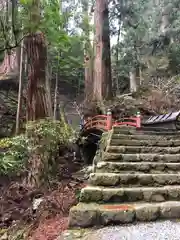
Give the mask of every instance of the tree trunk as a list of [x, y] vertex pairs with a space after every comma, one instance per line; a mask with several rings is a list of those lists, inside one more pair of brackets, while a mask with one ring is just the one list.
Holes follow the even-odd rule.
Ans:
[[19, 75], [19, 85], [18, 100], [18, 104], [16, 116], [16, 134], [19, 134], [20, 124], [20, 115], [22, 103], [22, 83], [23, 67], [23, 57], [24, 53], [23, 55], [24, 51], [23, 52], [24, 45], [24, 41], [22, 41], [20, 51], [20, 60]]
[[118, 75], [118, 71], [117, 67], [118, 69], [119, 55], [119, 43], [121, 31], [121, 20], [120, 18], [119, 23], [118, 36], [117, 40], [116, 53], [116, 77], [115, 75], [116, 81], [116, 95], [119, 95], [120, 94], [119, 81]]
[[137, 91], [137, 87], [136, 74], [136, 69], [132, 69], [129, 74], [130, 82], [130, 92], [132, 93]]
[[[17, 39], [19, 37], [15, 34], [14, 30], [14, 26], [16, 23], [16, 12], [18, 12], [18, 7], [17, 2], [16, 0], [10, 1], [5, 0], [7, 1], [1, 1], [0, 6], [2, 17], [1, 21], [3, 26], [1, 30], [3, 31], [2, 33], [4, 38], [5, 46], [4, 46], [6, 50], [5, 52], [4, 59], [0, 67], [0, 79], [7, 79], [12, 76], [17, 77], [19, 73], [20, 59], [20, 46], [17, 46], [15, 50], [7, 50], [8, 47], [13, 38]], [[7, 29], [11, 28], [12, 30], [11, 32]], [[17, 44], [17, 42], [14, 43]]]
[[165, 6], [167, 7], [164, 7], [162, 11], [162, 15], [160, 29], [161, 34], [163, 34], [165, 36], [168, 30], [169, 24], [170, 26], [169, 18], [170, 10], [169, 6]]
[[54, 98], [54, 120], [57, 120], [57, 101], [58, 87], [58, 74], [57, 72], [56, 77], [55, 89]]
[[48, 110], [48, 114], [51, 119], [53, 119], [53, 110], [52, 106], [51, 91], [51, 86], [50, 81], [52, 74], [52, 70], [51, 66], [49, 70], [48, 65], [47, 63], [46, 66], [46, 74], [45, 72], [46, 76], [46, 88], [47, 96]]
[[139, 68], [139, 84], [141, 87], [143, 80], [143, 76], [141, 66]]
[[9, 75], [10, 74], [18, 75], [16, 74], [18, 74], [17, 59], [16, 51], [11, 51], [9, 54], [6, 50], [4, 57], [4, 59], [0, 67], [0, 75], [1, 75], [0, 79], [2, 79]]
[[35, 120], [44, 118], [49, 116], [48, 109], [48, 100], [46, 90], [46, 69], [47, 53], [47, 49], [45, 39], [43, 34], [41, 33], [31, 33], [26, 39], [26, 46], [28, 58], [31, 62], [28, 62], [28, 77], [27, 98], [27, 110], [26, 108], [27, 114], [27, 121], [33, 121]]
[[82, 25], [84, 41], [84, 53], [85, 57], [84, 62], [84, 66], [85, 84], [85, 101], [87, 102], [91, 102], [92, 100], [93, 82], [93, 64], [92, 66], [93, 60], [93, 51], [90, 40], [90, 31], [89, 8], [89, 0], [81, 0], [83, 13], [83, 20]]
[[[47, 47], [44, 34], [38, 30], [40, 23], [40, 17], [41, 13], [40, 0], [33, 0], [29, 8], [29, 20], [31, 23], [29, 30], [29, 35], [26, 37], [25, 42], [27, 56], [28, 62], [27, 64], [28, 76], [27, 95], [26, 112], [27, 121], [32, 121], [45, 118], [51, 115], [49, 111], [49, 107], [47, 89], [47, 81], [46, 77], [47, 69]], [[31, 187], [35, 187], [40, 186], [45, 169], [45, 160], [41, 153], [41, 150], [35, 149], [28, 161], [28, 169], [29, 167], [28, 175], [26, 179], [27, 184], [31, 186]]]
[[91, 56], [86, 55], [85, 64], [85, 100], [86, 102], [90, 102], [92, 101], [93, 93], [92, 95], [93, 89], [93, 65], [92, 67], [93, 63], [93, 58], [92, 60]]
[[[51, 114], [48, 111], [48, 101], [46, 85], [46, 69], [47, 53], [46, 42], [42, 33], [31, 33], [25, 38], [26, 44], [26, 50], [28, 58], [31, 62], [28, 61], [28, 79], [26, 109], [26, 113], [27, 121], [32, 121], [45, 118]], [[28, 174], [24, 182], [31, 187], [39, 187], [42, 182], [42, 177], [45, 171], [44, 158], [39, 150], [40, 149], [36, 149], [32, 152], [28, 162]]]
[[108, 9], [108, 5], [107, 0], [96, 0], [95, 9], [95, 39], [95, 50], [94, 71], [94, 84], [93, 95], [94, 99], [98, 101], [102, 101], [104, 98], [107, 99], [112, 97], [112, 88], [111, 69], [110, 48], [109, 26]]

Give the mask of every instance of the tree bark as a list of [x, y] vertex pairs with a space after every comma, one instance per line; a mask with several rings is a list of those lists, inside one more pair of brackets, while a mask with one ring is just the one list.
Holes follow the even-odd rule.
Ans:
[[119, 55], [119, 45], [118, 47], [120, 38], [121, 30], [121, 18], [119, 21], [118, 35], [117, 39], [116, 54], [116, 95], [119, 95], [120, 94], [119, 81], [118, 75], [118, 71], [117, 67], [118, 69]]
[[112, 86], [111, 69], [110, 48], [109, 26], [108, 9], [108, 5], [107, 0], [96, 0], [95, 9], [95, 39], [95, 50], [94, 71], [94, 84], [93, 95], [94, 99], [98, 101], [102, 101], [103, 99], [107, 99], [112, 97]]
[[81, 0], [83, 12], [83, 20], [82, 25], [84, 41], [84, 53], [85, 57], [84, 62], [84, 66], [85, 84], [85, 88], [84, 93], [85, 91], [85, 101], [87, 102], [91, 102], [92, 100], [93, 82], [93, 51], [90, 40], [90, 31], [89, 8], [89, 0]]
[[134, 68], [133, 70], [132, 68], [129, 74], [130, 82], [130, 92], [132, 93], [137, 91], [137, 87], [136, 74], [136, 69]]
[[15, 75], [18, 74], [17, 59], [16, 51], [11, 51], [9, 54], [6, 50], [4, 57], [4, 59], [0, 67], [0, 72], [1, 78], [0, 76], [1, 80], [2, 78], [8, 76], [8, 74], [10, 74], [14, 73]]
[[55, 89], [54, 98], [54, 117], [53, 115], [55, 121], [56, 119], [57, 121], [57, 101], [58, 87], [58, 74], [57, 72], [56, 77]]
[[[15, 50], [7, 50], [13, 38], [15, 38], [15, 43], [13, 43], [16, 47], [17, 43], [17, 39], [18, 37], [14, 30], [16, 22], [16, 12], [18, 12], [18, 8], [17, 1], [15, 0], [11, 0], [13, 1], [1, 1], [0, 8], [2, 16], [1, 20], [2, 22], [2, 32], [4, 39], [4, 44], [5, 52], [4, 59], [0, 67], [0, 79], [8, 79], [9, 75], [14, 75], [14, 77], [17, 77], [19, 73], [20, 59], [20, 46], [17, 46]], [[7, 30], [11, 27], [11, 31]]]
[[171, 16], [169, 16], [171, 8], [169, 6], [165, 6], [162, 11], [162, 15], [160, 29], [161, 34], [166, 35], [166, 34], [168, 30], [169, 24], [170, 26], [169, 17]]
[[16, 116], [16, 134], [19, 134], [20, 124], [20, 115], [22, 103], [22, 83], [23, 67], [23, 54], [24, 56], [23, 52], [24, 53], [23, 49], [24, 45], [24, 41], [22, 41], [20, 51], [20, 60], [19, 75], [19, 85], [18, 100], [18, 104]]
[[90, 55], [87, 54], [86, 56], [85, 63], [85, 100], [86, 102], [90, 102], [92, 101], [93, 93], [93, 60]]
[[[27, 56], [28, 60], [27, 64], [28, 76], [27, 94], [26, 115], [27, 121], [32, 121], [45, 118], [51, 115], [49, 108], [47, 86], [47, 80], [46, 76], [47, 72], [47, 47], [45, 37], [43, 33], [38, 30], [40, 23], [41, 9], [40, 4], [40, 0], [32, 0], [32, 3], [29, 7], [29, 19], [31, 23], [29, 30], [29, 35], [25, 39], [25, 43]], [[42, 179], [43, 173], [45, 170], [45, 163], [47, 159], [45, 161], [44, 156], [39, 149], [35, 149], [32, 153], [29, 159], [28, 164], [29, 171], [27, 176], [26, 181], [31, 187], [35, 187], [40, 186]]]
[[28, 62], [28, 77], [27, 98], [27, 112], [26, 117], [27, 115], [27, 121], [32, 121], [43, 118], [47, 117], [51, 114], [49, 113], [48, 112], [48, 101], [46, 89], [46, 77], [47, 51], [46, 42], [43, 34], [41, 33], [31, 33], [26, 39], [26, 46], [28, 58], [31, 62]]
[[52, 106], [51, 91], [51, 86], [50, 81], [52, 74], [52, 70], [51, 66], [49, 69], [48, 64], [46, 64], [46, 74], [45, 72], [46, 78], [46, 89], [47, 97], [48, 109], [48, 113], [50, 118], [53, 119], [53, 110]]

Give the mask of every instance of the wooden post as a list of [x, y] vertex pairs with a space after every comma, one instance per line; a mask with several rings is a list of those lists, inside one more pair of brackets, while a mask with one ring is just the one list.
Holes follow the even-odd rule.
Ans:
[[108, 131], [112, 129], [112, 113], [110, 109], [108, 109], [107, 114], [107, 129]]
[[141, 116], [139, 110], [136, 115], [136, 120], [137, 118], [136, 123], [136, 128], [141, 128]]

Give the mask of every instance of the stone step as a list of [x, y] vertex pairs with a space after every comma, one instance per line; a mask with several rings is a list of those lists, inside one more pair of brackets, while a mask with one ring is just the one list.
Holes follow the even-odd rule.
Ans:
[[180, 186], [176, 186], [154, 187], [145, 187], [119, 188], [115, 188], [87, 186], [81, 190], [80, 197], [80, 201], [83, 202], [88, 203], [92, 202], [101, 203], [106, 203], [111, 202], [115, 203], [132, 202], [137, 202], [141, 201], [148, 202], [158, 202], [180, 200]]
[[152, 154], [147, 153], [133, 154], [128, 154], [112, 153], [106, 152], [103, 157], [103, 161], [111, 161], [115, 162], [119, 161], [120, 162], [173, 162], [180, 162], [180, 154], [162, 154], [150, 153]]
[[180, 173], [174, 174], [166, 174], [168, 173], [162, 174], [127, 174], [107, 173], [91, 173], [89, 177], [89, 182], [91, 185], [98, 186], [119, 186], [123, 187], [138, 186], [157, 186], [172, 185], [176, 185], [180, 184]]
[[153, 153], [170, 154], [176, 154], [180, 153], [180, 147], [158, 147], [154, 146], [150, 147], [145, 146], [108, 146], [106, 150], [107, 152], [114, 153]]
[[180, 162], [176, 163], [172, 163], [156, 162], [113, 162], [101, 161], [97, 163], [96, 168], [96, 172], [99, 173], [107, 172], [110, 173], [110, 172], [115, 173], [122, 173], [126, 171], [129, 173], [133, 173], [137, 172], [144, 173], [150, 173], [154, 174], [161, 173], [175, 173], [179, 171], [180, 173]]
[[166, 140], [158, 139], [142, 140], [138, 140], [130, 139], [132, 140], [122, 139], [111, 139], [109, 143], [110, 146], [121, 146], [119, 145], [128, 146], [149, 146], [166, 147], [173, 147], [180, 146], [180, 140]]
[[168, 126], [167, 124], [166, 127], [162, 127], [161, 125], [157, 126], [143, 125], [145, 126], [143, 126], [139, 129], [137, 129], [145, 132], [146, 131], [151, 131], [166, 132], [170, 132], [170, 131], [174, 133], [178, 131], [176, 128], [175, 123], [174, 126], [171, 124]]
[[112, 133], [111, 139], [115, 139], [132, 140], [166, 140], [164, 141], [171, 140], [178, 140], [180, 139], [180, 135], [155, 135], [137, 134], [131, 135], [114, 133], [113, 135]]
[[113, 134], [121, 134], [138, 135], [144, 135], [142, 134], [149, 135], [156, 135], [165, 136], [169, 135], [176, 136], [180, 136], [180, 131], [176, 131], [170, 130], [167, 129], [163, 131], [164, 130], [159, 131], [151, 129], [153, 130], [149, 130], [143, 129], [138, 130], [134, 128], [122, 127], [113, 127], [112, 132], [113, 130]]
[[109, 225], [114, 224], [114, 225], [131, 223], [137, 221], [154, 221], [158, 219], [180, 219], [180, 201], [166, 201], [168, 202], [156, 203], [142, 203], [136, 204], [138, 203], [120, 204], [100, 204], [90, 203], [92, 204], [81, 203], [71, 208], [69, 216], [69, 227], [91, 227], [103, 225]]

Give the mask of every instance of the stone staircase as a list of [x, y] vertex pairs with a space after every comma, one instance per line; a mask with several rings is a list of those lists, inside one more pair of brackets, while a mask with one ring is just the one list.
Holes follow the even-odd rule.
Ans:
[[100, 149], [94, 159], [94, 171], [90, 174], [89, 181], [89, 185], [81, 190], [80, 199], [79, 204], [71, 208], [69, 226], [72, 227], [89, 227], [102, 225], [130, 223], [136, 221], [150, 221], [160, 219], [180, 218], [180, 133], [168, 132], [164, 132], [136, 131], [131, 128], [125, 127], [116, 127], [110, 132], [105, 134]]

